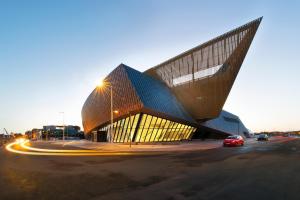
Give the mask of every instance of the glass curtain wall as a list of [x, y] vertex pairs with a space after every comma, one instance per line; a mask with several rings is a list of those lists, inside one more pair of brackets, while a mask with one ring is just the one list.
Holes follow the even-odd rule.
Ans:
[[190, 139], [191, 134], [196, 130], [196, 128], [182, 124], [170, 121], [162, 118], [158, 118], [158, 117], [146, 114], [143, 114], [137, 134], [135, 138], [135, 142], [155, 142], [174, 141], [178, 141], [186, 139]]
[[[138, 114], [116, 121], [113, 125], [113, 139], [112, 137], [113, 142], [118, 143], [129, 142], [130, 140], [136, 142], [160, 142], [177, 141], [190, 139], [191, 135], [197, 130], [194, 127], [178, 123], [165, 119], [150, 115], [146, 114]], [[100, 130], [109, 132], [110, 125], [107, 126], [100, 129]], [[140, 116], [141, 116], [139, 127], [137, 127]], [[138, 128], [135, 138], [133, 138], [137, 128]]]
[[[136, 129], [137, 124], [140, 114], [137, 114], [117, 121], [113, 123], [113, 132], [112, 141], [118, 143], [129, 142], [131, 137], [131, 141]], [[100, 130], [109, 132], [110, 127], [110, 123], [109, 125], [102, 128]]]

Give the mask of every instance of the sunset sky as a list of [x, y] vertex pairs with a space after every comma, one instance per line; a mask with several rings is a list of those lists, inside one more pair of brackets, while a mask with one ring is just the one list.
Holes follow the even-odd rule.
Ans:
[[300, 1], [265, 1], [261, 0], [249, 1], [190, 1], [184, 0], [130, 1], [92, 1], [60, 0], [46, 1], [13, 1], [0, 1], [0, 134], [4, 127], [9, 131], [20, 132], [50, 124], [62, 124], [61, 112], [65, 112], [65, 124], [81, 125], [81, 109], [85, 100], [94, 88], [97, 81], [104, 77], [118, 65], [123, 63], [138, 70], [143, 71], [204, 42], [261, 16], [264, 17], [225, 105], [224, 109], [239, 116], [248, 128], [253, 131], [292, 130], [300, 130], [300, 92], [299, 88], [300, 66], [299, 46], [300, 42]]

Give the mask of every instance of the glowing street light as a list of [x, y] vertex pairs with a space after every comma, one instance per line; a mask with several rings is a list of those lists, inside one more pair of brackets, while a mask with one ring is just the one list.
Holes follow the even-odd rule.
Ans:
[[119, 111], [118, 110], [114, 110], [113, 113], [115, 114], [119, 114]]
[[96, 86], [99, 88], [102, 88], [104, 85], [104, 81], [102, 80], [100, 80], [96, 82]]
[[[111, 99], [110, 97], [111, 103], [110, 101], [111, 107], [111, 120], [110, 133], [107, 135], [109, 136], [108, 141], [111, 142], [112, 142], [112, 138], [113, 126], [113, 114], [115, 111], [113, 111], [113, 96], [112, 85], [107, 82], [104, 80], [100, 80], [97, 84], [97, 88], [101, 88], [99, 89], [107, 87], [111, 88], [110, 89], [110, 93]], [[118, 114], [118, 110], [117, 112], [116, 110], [117, 113], [115, 114]]]

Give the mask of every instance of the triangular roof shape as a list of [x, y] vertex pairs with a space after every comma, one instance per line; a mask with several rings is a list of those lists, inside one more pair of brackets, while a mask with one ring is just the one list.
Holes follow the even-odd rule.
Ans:
[[227, 98], [254, 37], [263, 17], [254, 20], [228, 32], [170, 59], [144, 72], [145, 73], [165, 83], [183, 106], [188, 113], [195, 119], [201, 121], [218, 117], [221, 112]]

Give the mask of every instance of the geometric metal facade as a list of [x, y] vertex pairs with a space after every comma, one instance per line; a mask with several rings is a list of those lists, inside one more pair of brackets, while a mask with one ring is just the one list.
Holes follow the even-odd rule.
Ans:
[[[118, 111], [118, 115], [114, 113], [114, 119], [127, 114], [131, 111], [140, 110], [143, 106], [141, 101], [128, 78], [124, 67], [118, 67], [110, 73], [106, 78], [106, 80], [112, 88], [113, 92], [113, 109]], [[109, 123], [111, 111], [110, 106], [110, 91], [109, 87], [101, 88], [96, 87], [92, 93], [89, 96], [84, 104], [82, 111], [82, 115], [83, 127], [85, 132], [89, 132], [92, 130], [105, 123]]]
[[196, 119], [202, 121], [217, 117], [220, 113], [228, 95], [248, 50], [255, 34], [262, 19], [262, 17], [244, 25], [207, 42], [162, 63], [144, 72], [164, 82], [172, 91], [188, 112]]
[[178, 141], [190, 138], [200, 123], [219, 116], [252, 41], [260, 23], [263, 18], [259, 18], [244, 25], [183, 53], [142, 73], [123, 64], [120, 65], [104, 79], [111, 85], [113, 100], [113, 110], [119, 111], [113, 116], [114, 122], [112, 128], [110, 122], [111, 107], [110, 109], [110, 88], [96, 88], [89, 96], [83, 106], [82, 111], [82, 120], [85, 134], [89, 135], [95, 132], [106, 132], [113, 129], [110, 140], [114, 142], [151, 142]]

